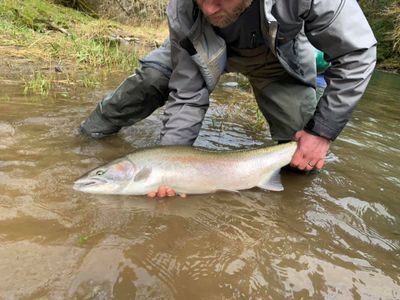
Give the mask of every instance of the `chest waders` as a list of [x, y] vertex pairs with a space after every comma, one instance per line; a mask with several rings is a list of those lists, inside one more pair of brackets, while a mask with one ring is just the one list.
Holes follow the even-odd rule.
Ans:
[[273, 53], [266, 45], [252, 49], [241, 49], [233, 48], [232, 51], [236, 54], [228, 59], [227, 68], [227, 72], [239, 72], [246, 76], [249, 80], [252, 87], [259, 108], [269, 125], [272, 138], [277, 141], [282, 141], [291, 140], [295, 132], [303, 129], [306, 124], [312, 117], [315, 111], [317, 101], [315, 89], [293, 78], [286, 72]]
[[168, 97], [169, 91], [168, 87], [169, 77], [162, 72], [154, 68], [143, 66], [121, 83], [114, 92], [108, 95], [97, 105], [95, 109], [84, 122], [81, 123], [80, 130], [84, 134], [93, 138], [101, 138], [116, 133], [123, 127], [130, 126], [152, 114], [158, 108], [164, 105]]

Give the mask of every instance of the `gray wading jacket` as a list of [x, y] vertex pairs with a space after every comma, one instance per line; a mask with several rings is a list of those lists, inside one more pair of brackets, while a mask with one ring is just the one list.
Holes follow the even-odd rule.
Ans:
[[[312, 120], [307, 124], [306, 129], [318, 135], [334, 140], [346, 124], [356, 104], [364, 92], [374, 69], [376, 58], [376, 40], [370, 27], [356, 0], [263, 0], [261, 7], [261, 25], [265, 41], [289, 74], [309, 86], [315, 86], [316, 69], [314, 54], [311, 44], [325, 53], [325, 59], [332, 64], [325, 74], [327, 86]], [[209, 96], [215, 87], [220, 76], [223, 72], [227, 61], [226, 46], [224, 40], [216, 34], [211, 26], [191, 0], [170, 0], [167, 11], [170, 35], [163, 46], [153, 51], [140, 61], [143, 65], [157, 68], [170, 76], [169, 86], [170, 92], [165, 111], [164, 127], [161, 133], [161, 144], [192, 144], [197, 137], [209, 103]]]

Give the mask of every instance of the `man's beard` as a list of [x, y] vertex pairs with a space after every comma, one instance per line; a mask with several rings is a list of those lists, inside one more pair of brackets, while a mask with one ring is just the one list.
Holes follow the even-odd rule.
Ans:
[[223, 28], [227, 27], [235, 22], [244, 11], [250, 6], [253, 1], [254, 0], [243, 0], [243, 1], [233, 12], [228, 14], [224, 12], [223, 13], [206, 17], [208, 21], [210, 24], [219, 28]]

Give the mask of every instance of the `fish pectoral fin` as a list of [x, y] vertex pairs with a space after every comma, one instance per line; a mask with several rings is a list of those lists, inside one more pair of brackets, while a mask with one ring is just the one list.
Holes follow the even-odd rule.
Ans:
[[282, 191], [285, 189], [284, 188], [281, 182], [280, 169], [277, 170], [271, 173], [267, 177], [257, 184], [257, 187], [268, 190], [273, 191]]
[[152, 169], [148, 167], [146, 167], [142, 169], [135, 175], [134, 180], [136, 182], [141, 180], [145, 180], [146, 179], [150, 176]]

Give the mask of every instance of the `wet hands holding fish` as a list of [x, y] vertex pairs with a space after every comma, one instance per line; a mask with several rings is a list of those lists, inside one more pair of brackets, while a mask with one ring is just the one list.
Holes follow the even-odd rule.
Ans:
[[294, 137], [294, 139], [298, 144], [296, 152], [294, 154], [290, 164], [292, 167], [296, 167], [301, 170], [310, 171], [313, 169], [317, 169], [318, 170], [322, 169], [325, 163], [325, 159], [330, 146], [330, 142], [328, 139], [314, 135], [303, 130], [297, 132]]

